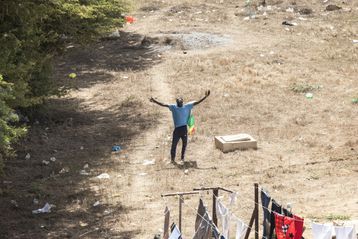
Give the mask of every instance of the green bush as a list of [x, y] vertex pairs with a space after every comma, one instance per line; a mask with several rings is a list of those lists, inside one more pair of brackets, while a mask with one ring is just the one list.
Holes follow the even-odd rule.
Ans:
[[52, 60], [54, 55], [58, 54], [66, 42], [79, 43], [86, 43], [111, 30], [116, 27], [121, 27], [123, 23], [122, 13], [127, 10], [127, 4], [121, 0], [1, 0], [0, 5], [0, 72], [1, 76], [0, 87], [0, 155], [9, 152], [11, 144], [25, 132], [24, 128], [17, 125], [18, 118], [14, 110], [20, 108], [24, 109], [40, 104], [49, 96], [61, 94], [62, 87], [51, 77]]

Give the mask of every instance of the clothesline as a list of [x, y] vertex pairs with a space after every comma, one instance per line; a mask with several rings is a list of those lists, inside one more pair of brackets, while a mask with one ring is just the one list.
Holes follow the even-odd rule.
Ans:
[[[197, 209], [194, 208], [190, 206], [189, 206], [184, 200], [182, 201], [184, 205], [188, 206], [188, 208], [192, 209], [196, 214], [197, 215], [203, 220], [208, 223], [210, 227], [214, 230], [216, 229], [217, 225], [213, 226], [213, 222], [211, 222], [207, 220], [202, 216], [199, 213], [198, 215]], [[251, 227], [245, 223], [238, 217], [234, 214], [232, 213], [233, 216], [237, 219], [241, 221], [242, 221], [243, 224], [248, 228], [249, 228], [255, 232], [259, 232], [257, 231], [252, 227]], [[261, 238], [268, 239], [268, 237], [267, 237], [263, 237]], [[194, 237], [197, 232], [197, 230], [194, 234]], [[181, 197], [177, 196], [175, 197], [179, 198]]]

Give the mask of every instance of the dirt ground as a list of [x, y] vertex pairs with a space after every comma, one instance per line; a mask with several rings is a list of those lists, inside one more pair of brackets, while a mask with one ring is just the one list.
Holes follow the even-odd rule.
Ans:
[[[19, 144], [17, 158], [6, 162], [5, 174], [0, 183], [0, 238], [151, 238], [162, 230], [164, 206], [170, 207], [172, 221], [178, 223], [178, 198], [161, 198], [162, 193], [191, 190], [196, 187], [220, 186], [238, 192], [238, 202], [231, 208], [235, 215], [248, 223], [254, 204], [253, 184], [257, 183], [268, 191], [273, 198], [284, 206], [291, 203], [294, 213], [305, 218], [305, 238], [312, 238], [310, 227], [312, 221], [325, 222], [341, 220], [358, 220], [358, 105], [351, 102], [358, 97], [358, 45], [352, 41], [358, 39], [358, 2], [352, 0], [340, 1], [288, 1], [266, 0], [266, 7], [254, 2], [220, 0], [168, 1], [136, 1], [135, 24], [125, 26], [118, 39], [104, 39], [88, 47], [69, 46], [65, 55], [57, 59], [54, 77], [72, 89], [66, 96], [52, 99], [34, 116], [29, 137]], [[183, 96], [185, 101], [198, 100], [208, 88], [212, 92], [209, 98], [193, 110], [196, 120], [196, 134], [190, 138], [185, 164], [169, 164], [169, 151], [173, 126], [170, 112], [149, 102], [149, 97], [153, 96], [166, 103], [173, 103], [177, 96]], [[224, 154], [214, 147], [214, 135], [248, 133], [258, 140], [258, 149]], [[183, 208], [183, 232], [186, 239], [192, 236], [198, 201], [201, 196], [211, 211], [211, 193], [185, 197]], [[31, 214], [32, 210], [42, 207], [46, 202], [56, 205], [49, 214]], [[343, 8], [335, 11], [325, 11], [328, 4], [335, 4]], [[110, 152], [114, 144], [122, 147], [121, 152]], [[108, 173], [109, 179], [96, 178], [103, 173]], [[73, 72], [78, 75], [74, 80], [66, 77]], [[313, 93], [312, 99], [306, 97], [306, 93]], [[221, 192], [224, 201], [229, 195]], [[283, 25], [284, 20], [294, 26]], [[260, 207], [260, 224], [263, 213]], [[27, 152], [32, 156], [25, 160]]]

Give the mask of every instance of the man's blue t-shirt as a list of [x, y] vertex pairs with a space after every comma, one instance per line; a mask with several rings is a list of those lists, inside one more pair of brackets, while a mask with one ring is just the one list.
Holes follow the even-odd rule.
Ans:
[[169, 105], [169, 108], [172, 113], [174, 124], [175, 128], [187, 125], [187, 122], [189, 118], [191, 111], [194, 105], [194, 102], [190, 102], [186, 104], [185, 104], [181, 107], [179, 107], [175, 104], [173, 104]]

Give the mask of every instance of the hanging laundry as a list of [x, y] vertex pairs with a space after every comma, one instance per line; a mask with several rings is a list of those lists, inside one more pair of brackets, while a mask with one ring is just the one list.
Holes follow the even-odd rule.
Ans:
[[304, 225], [304, 219], [298, 216], [294, 215], [293, 216], [295, 227], [296, 232], [295, 235], [294, 239], [301, 239], [302, 237]]
[[336, 239], [356, 239], [357, 237], [356, 233], [355, 228], [354, 226], [344, 226], [342, 227], [334, 227], [336, 234]]
[[277, 213], [274, 213], [275, 217], [275, 230], [277, 238], [278, 239], [294, 239], [296, 233], [294, 219]]
[[212, 224], [212, 228], [213, 234], [214, 239], [224, 239], [226, 238], [222, 235], [221, 234], [219, 230], [215, 225], [216, 224]]
[[237, 219], [236, 226], [237, 226], [236, 231], [236, 237], [234, 238], [239, 239], [244, 239], [244, 238], [246, 234], [246, 232], [248, 228], [248, 226], [243, 222], [239, 219]]
[[220, 199], [217, 199], [216, 203], [216, 207], [217, 213], [220, 217], [221, 218], [222, 230], [222, 234], [225, 238], [229, 238], [230, 220], [230, 214], [229, 209], [225, 207], [222, 203]]
[[208, 212], [206, 208], [203, 203], [202, 199], [199, 200], [199, 205], [198, 209], [197, 216], [195, 224], [195, 233], [193, 239], [208, 239], [211, 237], [212, 227], [213, 224], [210, 217]]
[[290, 217], [293, 217], [293, 215], [290, 211], [285, 208], [282, 208], [283, 215]]
[[313, 239], [332, 239], [333, 227], [333, 225], [331, 224], [324, 224], [312, 223], [312, 229]]
[[268, 207], [271, 200], [271, 198], [267, 192], [262, 189], [261, 190], [261, 200], [263, 211], [263, 234], [262, 238], [265, 239], [266, 239], [270, 232], [270, 213]]
[[178, 228], [174, 222], [171, 226], [171, 234], [169, 238], [170, 239], [182, 239], [180, 230]]
[[168, 239], [169, 237], [169, 224], [170, 216], [170, 212], [168, 208], [169, 207], [166, 207], [164, 213], [164, 224], [163, 239]]
[[233, 206], [236, 202], [237, 200], [238, 193], [236, 192], [234, 192], [230, 194], [229, 197], [229, 207]]
[[270, 226], [270, 228], [269, 239], [273, 239], [272, 238], [274, 234], [275, 224], [275, 217], [274, 212], [281, 214], [282, 213], [282, 209], [281, 205], [280, 205], [273, 199], [272, 198], [271, 209]]

